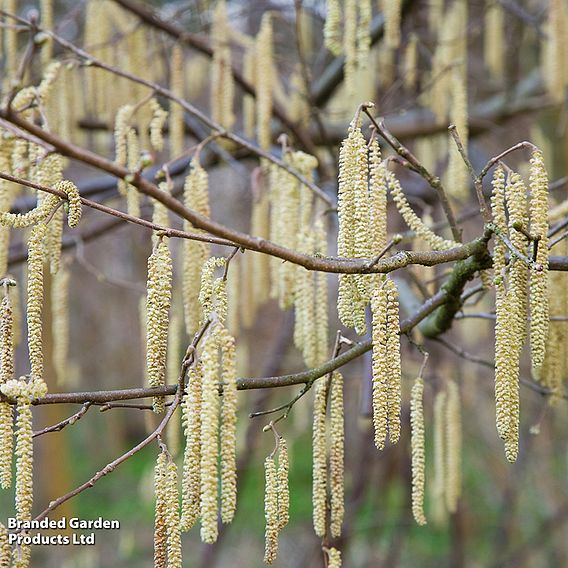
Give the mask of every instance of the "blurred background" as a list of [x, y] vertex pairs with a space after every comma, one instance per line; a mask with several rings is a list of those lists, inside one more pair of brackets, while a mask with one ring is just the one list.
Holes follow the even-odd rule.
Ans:
[[[530, 140], [543, 150], [553, 187], [551, 205], [566, 201], [568, 136], [564, 87], [568, 81], [566, 32], [568, 4], [563, 0], [412, 0], [400, 2], [400, 39], [384, 36], [384, 14], [392, 18], [393, 0], [372, 1], [370, 46], [349, 85], [345, 86], [343, 54], [334, 55], [324, 46], [325, 0], [228, 0], [232, 65], [245, 75], [244, 59], [266, 11], [274, 16], [275, 109], [272, 122], [273, 152], [280, 156], [279, 133], [288, 132], [291, 145], [316, 152], [320, 163], [315, 182], [334, 196], [339, 146], [358, 104], [370, 99], [388, 126], [447, 185], [467, 240], [481, 234], [482, 224], [467, 177], [453, 169], [447, 126], [455, 121], [477, 171], [493, 156], [521, 140]], [[346, 411], [346, 517], [342, 536], [336, 543], [347, 567], [547, 567], [568, 565], [568, 463], [566, 402], [562, 397], [553, 404], [536, 389], [522, 386], [520, 455], [516, 464], [507, 463], [495, 427], [493, 294], [491, 290], [469, 302], [442, 341], [422, 340], [431, 357], [425, 371], [426, 473], [426, 527], [417, 526], [411, 515], [409, 395], [423, 356], [403, 337], [403, 430], [399, 445], [376, 451], [369, 414], [370, 356], [363, 356], [344, 367]], [[139, 307], [145, 296], [146, 262], [152, 248], [148, 230], [121, 222], [107, 228], [104, 214], [88, 210], [79, 228], [65, 232], [64, 241], [71, 276], [69, 290], [70, 343], [66, 375], [56, 379], [52, 361], [46, 365], [51, 392], [127, 388], [145, 384], [144, 338]], [[156, 12], [161, 20], [209, 44], [216, 0], [114, 2], [110, 0], [53, 1], [55, 31], [108, 62], [168, 86], [173, 34], [142, 21], [134, 8]], [[57, 515], [120, 520], [121, 531], [98, 531], [95, 547], [35, 547], [31, 565], [51, 567], [152, 566], [153, 470], [157, 449], [152, 444], [92, 488], [57, 509]], [[238, 508], [234, 523], [222, 528], [217, 545], [202, 545], [197, 529], [183, 535], [184, 567], [261, 566], [264, 546], [263, 460], [273, 447], [273, 434], [261, 432], [267, 418], [248, 419], [249, 412], [288, 402], [301, 387], [240, 393]], [[94, 407], [75, 425], [35, 440], [35, 512], [84, 481], [145, 436], [155, 419], [146, 411], [118, 407], [101, 413]], [[313, 533], [311, 517], [311, 393], [299, 401], [278, 428], [290, 447], [291, 524], [281, 533], [277, 567], [322, 567], [321, 541]], [[237, 326], [239, 376], [270, 376], [304, 370], [303, 358], [293, 344], [293, 315], [270, 300], [259, 306], [253, 320]], [[123, 85], [103, 104], [92, 99], [92, 71], [81, 67], [60, 90], [67, 104], [57, 128], [77, 144], [114, 158], [113, 123], [118, 106], [145, 94]], [[456, 514], [445, 515], [433, 492], [433, 398], [449, 379], [459, 383], [462, 409], [462, 494]], [[248, 232], [253, 201], [251, 173], [259, 161], [242, 151], [213, 141], [201, 154], [209, 173], [212, 219]], [[207, 114], [211, 113], [211, 58], [189, 42], [183, 43], [184, 97]], [[401, 294], [401, 318], [442, 285], [449, 266], [416, 267], [393, 274]], [[83, 195], [123, 209], [113, 178], [72, 161], [64, 174], [78, 184]], [[420, 177], [396, 169], [413, 209], [431, 223], [444, 222], [435, 193]], [[35, 430], [56, 423], [79, 409], [75, 404], [35, 407]], [[15, 237], [10, 247], [10, 273], [25, 284], [25, 246]], [[252, 99], [237, 84], [234, 98], [235, 130], [250, 138], [243, 110]], [[330, 355], [338, 324], [336, 307], [337, 277], [329, 275]], [[186, 115], [186, 147], [191, 147], [209, 133], [195, 118]], [[4, 0], [25, 18], [40, 8], [37, 2]], [[519, 151], [506, 159], [508, 165], [526, 175], [528, 154]], [[17, 373], [27, 373], [25, 325], [17, 355]], [[187, 172], [187, 158], [173, 163], [174, 185], [179, 189]], [[13, 493], [0, 492], [1, 517], [13, 516]], [[168, 442], [179, 450], [180, 424], [178, 415], [168, 430]], [[329, 255], [336, 254], [336, 215], [329, 218]], [[174, 281], [180, 278], [181, 246], [173, 241]], [[394, 209], [388, 213], [390, 232], [406, 230]], [[555, 290], [564, 295], [567, 283], [564, 273], [555, 277]], [[29, 208], [31, 194], [19, 194], [14, 207]], [[521, 375], [534, 386], [526, 352]], [[174, 158], [167, 146], [155, 159], [157, 165]], [[73, 58], [55, 44], [54, 57], [65, 62]], [[421, 248], [422, 243], [406, 239], [400, 248]], [[36, 85], [42, 69], [33, 67], [29, 80]], [[173, 300], [179, 323], [183, 320], [179, 298]], [[103, 84], [123, 81], [103, 72]], [[151, 217], [151, 207], [143, 200], [142, 216]], [[350, 329], [342, 332], [353, 341], [361, 339]], [[24, 32], [18, 40], [21, 55], [26, 41]], [[181, 227], [180, 219], [170, 216], [170, 226]], [[465, 95], [467, 114], [457, 107]]]

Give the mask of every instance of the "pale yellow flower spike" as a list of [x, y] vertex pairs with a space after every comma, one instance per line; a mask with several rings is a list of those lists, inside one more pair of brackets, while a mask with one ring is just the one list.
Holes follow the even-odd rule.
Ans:
[[[184, 239], [182, 246], [182, 291], [186, 332], [190, 337], [196, 332], [201, 318], [201, 310], [199, 302], [199, 293], [201, 286], [201, 273], [203, 265], [207, 259], [209, 252], [209, 245], [205, 243]], [[184, 202], [185, 206], [192, 209], [205, 216], [209, 216], [208, 174], [201, 166], [198, 160], [193, 159], [192, 168], [185, 181], [184, 188]], [[188, 221], [184, 221], [184, 230], [199, 232]]]
[[167, 548], [167, 521], [166, 516], [167, 512], [166, 489], [166, 456], [164, 452], [160, 452], [157, 458], [154, 474], [155, 508], [154, 539], [154, 568], [166, 568]]
[[338, 56], [342, 54], [341, 27], [341, 12], [339, 0], [327, 0], [326, 15], [324, 30], [324, 45], [332, 54]]
[[[138, 135], [134, 128], [129, 128], [126, 136], [127, 144], [127, 168], [132, 173], [138, 171], [140, 164], [140, 143]], [[140, 194], [135, 186], [127, 182], [126, 189], [127, 210], [130, 215], [137, 217], [140, 217]]]
[[[338, 193], [338, 213], [339, 225], [337, 246], [339, 256], [347, 258], [368, 258], [370, 250], [368, 234], [368, 219], [370, 206], [367, 181], [368, 173], [367, 146], [361, 131], [359, 111], [350, 125], [347, 138], [342, 143], [339, 160]], [[370, 279], [365, 275], [342, 275], [339, 278], [338, 307], [339, 318], [345, 326], [354, 328], [361, 335], [366, 332], [365, 309], [370, 290]]]
[[8, 539], [8, 531], [3, 523], [0, 522], [0, 567], [5, 568], [9, 568], [10, 564], [11, 550], [11, 546]]
[[418, 58], [418, 37], [414, 32], [410, 36], [409, 40], [404, 52], [404, 75], [403, 79], [405, 88], [412, 93], [416, 89], [418, 73], [418, 68], [417, 64]]
[[[455, 125], [465, 150], [467, 154], [468, 148], [468, 110], [466, 78], [462, 68], [456, 67], [452, 73], [450, 94], [451, 92], [450, 117], [451, 122]], [[470, 179], [467, 167], [455, 143], [450, 144], [449, 160], [446, 184], [451, 196], [461, 201], [466, 200], [469, 194], [469, 185]]]
[[[133, 105], [128, 104], [120, 107], [116, 113], [114, 130], [115, 148], [115, 162], [122, 167], [127, 165], [128, 152], [127, 135], [130, 128], [130, 122], [134, 109]], [[119, 190], [121, 190], [121, 186], [119, 183]]]
[[444, 518], [447, 511], [445, 497], [447, 470], [446, 472], [446, 432], [445, 423], [447, 393], [444, 391], [438, 391], [434, 401], [434, 409], [433, 416], [434, 426], [433, 431], [434, 461], [433, 496], [433, 516], [439, 525]]
[[32, 418], [31, 405], [30, 400], [23, 396], [18, 399], [17, 409], [16, 430], [16, 442], [15, 453], [16, 457], [15, 498], [16, 513], [19, 520], [30, 520], [31, 516], [33, 499], [33, 453], [32, 430]]
[[456, 242], [442, 238], [431, 231], [421, 220], [411, 208], [404, 194], [400, 183], [394, 174], [386, 169], [385, 174], [392, 197], [401, 215], [411, 230], [415, 232], [417, 236], [423, 239], [435, 250], [444, 250], [460, 246]]
[[14, 374], [14, 342], [13, 329], [14, 325], [12, 304], [6, 288], [5, 292], [6, 294], [0, 304], [0, 384], [2, 384], [13, 378]]
[[385, 43], [388, 48], [395, 49], [399, 47], [400, 43], [401, 10], [401, 0], [384, 0], [385, 28]]
[[531, 267], [530, 282], [530, 301], [531, 321], [530, 328], [531, 360], [533, 369], [537, 369], [543, 365], [549, 326], [548, 272], [548, 179], [543, 156], [539, 150], [534, 150], [530, 160], [530, 190], [531, 194], [530, 205], [530, 231], [533, 236], [539, 239], [536, 260], [536, 267]]
[[338, 549], [334, 548], [328, 548], [327, 551], [328, 558], [328, 562], [327, 567], [330, 568], [341, 568], [342, 563], [341, 558], [341, 553]]
[[216, 6], [214, 12], [212, 30], [212, 38], [213, 56], [211, 72], [211, 111], [213, 120], [225, 128], [230, 130], [234, 125], [235, 117], [233, 109], [234, 87], [234, 82], [231, 65], [231, 51], [229, 43], [230, 29], [225, 1], [221, 0]]
[[357, 52], [357, 0], [345, 0], [343, 4], [344, 6], [344, 16], [343, 51], [345, 58], [344, 70], [346, 97], [350, 104], [354, 100], [356, 91]]
[[[170, 119], [169, 123], [170, 141], [170, 155], [177, 158], [183, 154], [185, 147], [185, 135], [184, 112], [183, 108], [177, 103], [172, 101], [170, 105]], [[184, 97], [183, 48], [177, 44], [172, 48], [170, 64], [171, 65], [170, 76], [170, 88], [175, 95], [180, 97]]]
[[389, 385], [388, 340], [387, 326], [388, 322], [388, 296], [385, 286], [380, 286], [375, 289], [371, 303], [372, 319], [372, 342], [373, 346], [372, 355], [372, 398], [374, 433], [374, 439], [376, 447], [381, 450], [384, 448], [387, 435], [388, 421]]
[[265, 545], [264, 562], [268, 564], [272, 564], [276, 558], [278, 550], [278, 532], [279, 528], [278, 509], [277, 478], [277, 472], [273, 456], [267, 456], [264, 463], [265, 475], [265, 490], [264, 505], [266, 526], [265, 527]]
[[30, 366], [30, 377], [31, 381], [43, 380], [43, 353], [42, 330], [43, 289], [43, 244], [47, 231], [47, 225], [41, 223], [33, 227], [28, 243], [28, 255], [27, 314], [28, 342]]
[[183, 398], [182, 407], [184, 431], [186, 438], [186, 443], [183, 461], [182, 494], [182, 512], [180, 525], [182, 531], [188, 531], [194, 524], [199, 516], [200, 488], [201, 435], [201, 413], [202, 369], [200, 365], [188, 370], [188, 380], [187, 391]]
[[283, 437], [279, 437], [278, 452], [277, 484], [278, 512], [278, 531], [282, 530], [289, 522], [289, 503], [290, 499], [289, 488], [289, 460], [288, 449], [286, 441]]
[[219, 424], [219, 383], [218, 342], [215, 328], [206, 340], [201, 358], [203, 369], [202, 396], [201, 429], [201, 482], [200, 501], [201, 535], [202, 541], [211, 544], [217, 540], [218, 532], [217, 522], [218, 512], [217, 496], [218, 492], [218, 446]]
[[[158, 243], [148, 260], [148, 276], [146, 310], [147, 314], [146, 321], [146, 353], [148, 382], [151, 387], [161, 386], [165, 384], [165, 378], [167, 355], [167, 341], [169, 318], [169, 312], [171, 300], [172, 262], [168, 242], [164, 239]], [[164, 402], [163, 397], [155, 397], [153, 401], [154, 411], [158, 413], [164, 411]]]
[[270, 149], [272, 139], [271, 126], [273, 87], [274, 81], [273, 72], [273, 46], [272, 19], [271, 14], [268, 12], [263, 15], [260, 29], [256, 39], [256, 87], [257, 97], [256, 102], [257, 116], [257, 138], [259, 146], [265, 150]]
[[400, 423], [401, 403], [401, 369], [399, 312], [398, 295], [398, 291], [394, 281], [387, 277], [385, 284], [387, 296], [387, 359], [389, 367], [388, 374], [388, 416], [389, 438], [392, 444], [396, 444], [399, 440], [401, 427]]
[[64, 385], [66, 381], [69, 340], [69, 283], [70, 275], [68, 267], [63, 265], [53, 277], [51, 290], [52, 308], [53, 364], [55, 369], [58, 385]]
[[154, 97], [150, 101], [150, 107], [152, 111], [152, 117], [149, 125], [150, 133], [150, 141], [152, 148], [157, 152], [162, 152], [164, 145], [163, 127], [168, 117], [168, 112], [162, 108], [158, 101]]
[[446, 442], [446, 468], [445, 487], [446, 505], [449, 512], [454, 514], [457, 509], [458, 502], [461, 492], [461, 462], [462, 440], [462, 431], [460, 401], [459, 390], [457, 384], [453, 381], [449, 381], [447, 387], [446, 418], [445, 430]]
[[232, 522], [236, 508], [237, 490], [236, 455], [237, 396], [235, 340], [224, 326], [219, 328], [219, 343], [222, 351], [221, 378], [223, 387], [222, 406], [222, 412], [220, 432], [221, 458], [221, 517], [224, 524]]
[[331, 436], [330, 443], [329, 469], [330, 475], [330, 530], [332, 538], [338, 538], [341, 534], [341, 530], [344, 514], [344, 445], [345, 441], [344, 428], [343, 376], [338, 372], [334, 372], [331, 381], [330, 408], [330, 432]]
[[12, 478], [12, 463], [13, 441], [13, 416], [12, 405], [6, 402], [0, 402], [0, 488], [7, 489], [11, 486]]
[[505, 57], [506, 49], [504, 43], [504, 32], [505, 16], [503, 7], [498, 0], [489, 0], [489, 4], [486, 8], [485, 13], [484, 54], [485, 64], [493, 79], [500, 81], [504, 80], [505, 76]]
[[412, 510], [414, 518], [419, 525], [423, 525], [427, 523], [424, 511], [425, 460], [424, 412], [423, 411], [423, 399], [424, 383], [422, 378], [418, 377], [415, 381], [411, 394], [411, 447], [412, 469]]
[[82, 212], [81, 201], [79, 191], [75, 184], [68, 180], [62, 180], [55, 185], [55, 189], [64, 192], [67, 196], [69, 210], [68, 211], [68, 226], [72, 228], [76, 227], [80, 220]]
[[326, 416], [327, 390], [327, 378], [316, 382], [314, 389], [313, 432], [312, 438], [313, 454], [313, 485], [312, 489], [313, 513], [313, 519], [314, 529], [317, 536], [324, 537], [326, 530], [327, 472], [326, 441]]
[[[178, 385], [179, 379], [180, 359], [182, 355], [182, 317], [179, 311], [179, 305], [177, 301], [172, 310], [172, 315], [168, 332], [167, 358], [166, 361], [166, 384], [171, 385]], [[175, 457], [179, 455], [180, 451], [182, 430], [180, 416], [178, 413], [174, 413], [168, 424], [167, 435], [167, 443], [171, 454]], [[183, 409], [181, 414], [183, 415]]]
[[371, 143], [370, 149], [369, 166], [369, 174], [370, 184], [369, 188], [370, 196], [370, 206], [372, 233], [373, 241], [370, 256], [373, 257], [378, 255], [383, 250], [387, 243], [387, 188], [385, 176], [386, 174], [385, 168], [381, 166], [381, 153], [378, 141], [374, 138]]
[[368, 67], [371, 44], [371, 38], [370, 29], [372, 17], [372, 11], [371, 0], [359, 0], [357, 3], [358, 12], [357, 33], [357, 64], [359, 73]]
[[181, 537], [179, 513], [179, 504], [177, 482], [177, 466], [173, 460], [166, 465], [165, 488], [165, 514], [167, 541], [167, 564], [168, 568], [182, 568], [182, 554]]

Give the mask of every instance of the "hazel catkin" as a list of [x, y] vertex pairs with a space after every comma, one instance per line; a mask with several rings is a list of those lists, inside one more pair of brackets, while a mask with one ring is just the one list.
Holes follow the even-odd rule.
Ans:
[[328, 388], [326, 379], [316, 382], [314, 389], [313, 426], [312, 440], [313, 462], [312, 496], [313, 512], [313, 522], [316, 535], [323, 537], [326, 531], [327, 487], [327, 464], [326, 441], [326, 417], [327, 395]]
[[411, 448], [412, 470], [412, 510], [414, 518], [419, 525], [423, 525], [427, 523], [424, 511], [425, 460], [424, 414], [423, 411], [423, 397], [424, 383], [422, 378], [418, 377], [415, 381], [411, 394]]
[[265, 545], [264, 562], [268, 564], [272, 564], [276, 558], [278, 550], [278, 529], [279, 525], [278, 512], [277, 475], [275, 462], [273, 456], [267, 456], [264, 463], [265, 475], [265, 495], [264, 499], [265, 521]]
[[343, 378], [340, 372], [333, 372], [330, 389], [330, 446], [329, 450], [330, 504], [330, 530], [332, 538], [338, 538], [341, 534], [341, 530], [344, 514], [344, 445], [345, 441], [344, 424], [343, 389]]

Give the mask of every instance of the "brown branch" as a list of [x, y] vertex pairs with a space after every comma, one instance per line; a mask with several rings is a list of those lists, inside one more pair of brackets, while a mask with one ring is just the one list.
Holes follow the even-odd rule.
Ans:
[[76, 422], [84, 416], [92, 405], [90, 401], [84, 403], [83, 407], [77, 412], [65, 419], [54, 425], [45, 428], [32, 434], [32, 438], [34, 438], [50, 432], [58, 432], [64, 429], [66, 426], [74, 424]]

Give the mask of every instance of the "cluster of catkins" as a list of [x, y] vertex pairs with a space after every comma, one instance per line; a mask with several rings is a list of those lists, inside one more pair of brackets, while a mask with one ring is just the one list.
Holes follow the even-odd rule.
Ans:
[[[43, 320], [45, 267], [49, 266], [52, 276], [52, 300], [53, 324], [56, 331], [53, 348], [54, 362], [59, 379], [63, 381], [63, 372], [67, 355], [68, 329], [66, 286], [68, 275], [67, 269], [60, 261], [63, 214], [62, 204], [67, 203], [69, 227], [76, 227], [81, 217], [81, 202], [78, 190], [72, 182], [62, 179], [63, 160], [55, 154], [45, 156], [32, 143], [4, 136], [0, 148], [0, 159], [6, 171], [16, 173], [16, 162], [32, 180], [66, 194], [66, 202], [51, 194], [39, 194], [37, 206], [24, 214], [8, 212], [13, 197], [8, 194], [15, 187], [5, 181], [0, 184], [1, 203], [0, 224], [8, 242], [10, 229], [31, 227], [28, 243], [27, 278], [27, 334], [30, 368], [29, 375], [18, 378], [14, 376], [15, 319], [18, 315], [14, 305], [17, 295], [16, 290], [8, 291], [16, 282], [6, 276], [7, 256], [2, 261], [4, 295], [0, 304], [0, 392], [11, 401], [0, 402], [0, 486], [4, 489], [10, 488], [12, 481], [12, 453], [16, 456], [15, 498], [16, 515], [19, 520], [31, 520], [33, 495], [32, 401], [45, 395], [47, 390], [44, 374]], [[29, 564], [30, 548], [22, 545], [13, 555], [13, 564], [24, 568]], [[13, 442], [13, 401], [18, 415], [16, 419], [15, 448]], [[2, 562], [9, 563], [10, 551], [8, 547], [2, 550]], [[28, 100], [28, 94], [16, 96], [16, 101]], [[14, 160], [25, 157], [24, 166]]]
[[527, 317], [530, 313], [530, 340], [533, 374], [555, 394], [559, 386], [547, 383], [547, 374], [542, 372], [549, 333], [548, 250], [548, 181], [542, 153], [535, 149], [531, 155], [529, 173], [530, 181], [529, 192], [520, 174], [513, 172], [506, 173], [502, 166], [497, 166], [493, 178], [492, 210], [494, 230], [496, 235], [493, 258], [496, 301], [495, 354], [496, 369], [495, 375], [496, 420], [498, 433], [504, 442], [506, 458], [512, 462], [516, 461], [518, 452], [519, 426], [519, 361], [524, 341], [527, 335]]

